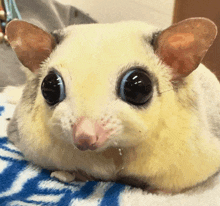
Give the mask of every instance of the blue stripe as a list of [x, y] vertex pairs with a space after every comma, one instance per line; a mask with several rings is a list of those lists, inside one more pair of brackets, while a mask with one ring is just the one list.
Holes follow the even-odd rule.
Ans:
[[8, 142], [8, 138], [6, 137], [1, 137], [0, 140], [0, 147], [1, 149], [2, 145]]
[[87, 182], [81, 189], [81, 190], [75, 192], [73, 195], [74, 198], [83, 199], [89, 198], [87, 197], [90, 196], [94, 190], [95, 186], [99, 183], [95, 181], [89, 181], [91, 182]]
[[1, 117], [4, 111], [5, 110], [3, 106], [0, 106], [0, 115]]
[[119, 184], [120, 183], [115, 183], [114, 185], [107, 190], [100, 204], [100, 206], [119, 206], [120, 202], [119, 204], [119, 196], [121, 192], [125, 189], [125, 185]]
[[22, 163], [12, 164], [12, 165], [7, 167], [0, 176], [0, 194], [8, 190], [12, 185], [17, 176], [27, 165], [23, 162]]
[[27, 164], [27, 161], [23, 159], [15, 159], [12, 157], [6, 157], [0, 156], [0, 159], [11, 162], [13, 162], [15, 165], [16, 167], [16, 164], [25, 163]]
[[1, 148], [6, 151], [8, 151], [12, 153], [18, 154], [18, 155], [23, 157], [23, 154], [19, 151], [11, 149], [3, 145], [2, 144]]
[[[94, 192], [95, 188], [95, 187], [98, 183], [99, 182], [92, 181], [91, 182], [87, 182], [80, 190], [73, 193], [72, 194], [71, 190], [65, 191], [65, 194], [63, 198], [62, 198], [57, 206], [65, 206], [69, 205], [72, 200], [77, 199], [85, 199], [87, 198]], [[88, 200], [88, 206], [89, 204], [89, 198]]]

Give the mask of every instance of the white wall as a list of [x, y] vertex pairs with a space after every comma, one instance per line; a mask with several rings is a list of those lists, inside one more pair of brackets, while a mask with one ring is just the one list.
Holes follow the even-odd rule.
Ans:
[[145, 21], [149, 23], [163, 28], [168, 26], [171, 24], [174, 4], [174, 0], [56, 0], [61, 3], [66, 4], [70, 4], [87, 13], [96, 20], [101, 23], [108, 23], [120, 21], [125, 20], [138, 20]]

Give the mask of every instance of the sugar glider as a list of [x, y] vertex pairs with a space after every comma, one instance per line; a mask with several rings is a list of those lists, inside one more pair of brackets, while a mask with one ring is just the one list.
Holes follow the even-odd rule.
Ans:
[[216, 76], [200, 63], [216, 36], [218, 30], [213, 22], [205, 18], [191, 18], [173, 25], [164, 30], [160, 30], [143, 22], [133, 21], [105, 24], [72, 25], [58, 32], [51, 34], [27, 22], [18, 20], [11, 21], [6, 28], [8, 39], [18, 58], [24, 66], [27, 74], [27, 81], [22, 94], [8, 128], [8, 137], [23, 153], [26, 159], [42, 167], [52, 171], [51, 176], [67, 182], [71, 181], [82, 176], [89, 180], [116, 181], [146, 188], [149, 184], [152, 188], [169, 192], [180, 192], [202, 183], [219, 171], [220, 164], [220, 86]]

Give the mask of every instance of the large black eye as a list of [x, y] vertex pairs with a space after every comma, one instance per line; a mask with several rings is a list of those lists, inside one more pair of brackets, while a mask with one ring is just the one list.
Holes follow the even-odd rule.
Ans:
[[42, 83], [41, 88], [42, 94], [46, 101], [49, 105], [55, 105], [55, 104], [64, 100], [66, 96], [65, 93], [65, 88], [64, 83], [61, 76], [55, 71], [50, 71], [49, 73], [44, 79]]
[[135, 68], [126, 72], [122, 77], [119, 83], [118, 91], [118, 95], [125, 101], [134, 105], [142, 105], [146, 103], [152, 96], [153, 90], [152, 85], [152, 81], [151, 81], [149, 76], [143, 69], [139, 68]]

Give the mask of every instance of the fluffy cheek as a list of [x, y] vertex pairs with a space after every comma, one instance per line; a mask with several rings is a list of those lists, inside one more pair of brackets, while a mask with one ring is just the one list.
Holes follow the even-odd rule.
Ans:
[[126, 106], [126, 108], [122, 109], [119, 115], [120, 116], [123, 127], [123, 131], [120, 136], [118, 136], [117, 140], [118, 144], [122, 147], [133, 147], [137, 145], [143, 144], [148, 137], [149, 137], [149, 133], [150, 125], [148, 124], [149, 120], [147, 122], [145, 115], [141, 114], [141, 112], [144, 113], [144, 111], [141, 111], [137, 112], [137, 109], [129, 106]]
[[53, 113], [49, 121], [48, 120], [48, 125], [50, 128], [51, 134], [53, 138], [63, 139], [63, 140], [73, 144], [73, 141], [72, 130], [71, 126], [75, 120], [74, 115], [69, 106], [63, 102], [58, 105], [57, 106], [53, 112]]
[[98, 122], [103, 128], [106, 132], [108, 136], [107, 140], [105, 142], [102, 147], [98, 148], [97, 151], [100, 151], [108, 147], [116, 147], [120, 146], [119, 141], [118, 141], [122, 135], [123, 133], [124, 128], [121, 121], [117, 116], [111, 115], [110, 115], [106, 113], [98, 120]]

